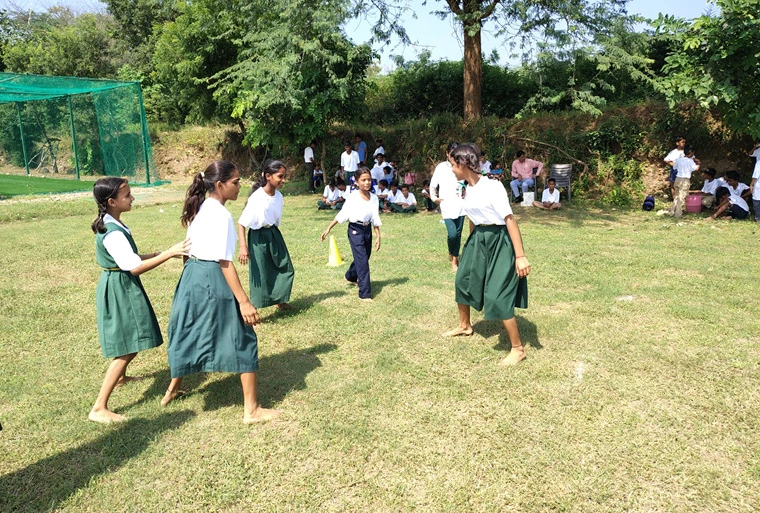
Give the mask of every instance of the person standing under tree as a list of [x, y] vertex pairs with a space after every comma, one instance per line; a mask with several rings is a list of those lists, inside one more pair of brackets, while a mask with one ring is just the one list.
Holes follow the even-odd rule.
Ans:
[[453, 161], [453, 171], [457, 179], [466, 181], [467, 185], [463, 208], [470, 221], [471, 232], [464, 246], [455, 282], [455, 294], [459, 316], [459, 325], [442, 336], [467, 336], [473, 333], [470, 315], [470, 307], [484, 311], [485, 320], [498, 319], [502, 321], [511, 343], [511, 350], [508, 356], [501, 361], [500, 365], [514, 365], [525, 358], [525, 349], [522, 344], [514, 312], [515, 307], [527, 308], [528, 297], [527, 278], [530, 271], [530, 265], [526, 257], [519, 229], [511, 209], [507, 193], [501, 182], [489, 179], [481, 174], [477, 148], [470, 145], [459, 145], [450, 153]]
[[359, 154], [352, 150], [350, 142], [346, 141], [344, 144], [344, 151], [341, 156], [340, 169], [339, 174], [344, 183], [350, 187], [352, 183], [352, 179], [356, 170], [358, 169], [359, 163]]
[[306, 171], [306, 176], [309, 181], [309, 191], [312, 192], [316, 186], [315, 183], [315, 174], [314, 176], [315, 165], [314, 150], [316, 146], [316, 140], [312, 140], [308, 146], [304, 150], [304, 167]]

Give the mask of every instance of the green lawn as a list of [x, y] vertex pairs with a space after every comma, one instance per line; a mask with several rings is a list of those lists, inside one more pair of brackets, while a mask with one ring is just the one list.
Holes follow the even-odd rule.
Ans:
[[[30, 218], [23, 204], [0, 207], [0, 494], [1, 512], [204, 511], [531, 511], [615, 512], [619, 511], [710, 512], [757, 511], [760, 497], [760, 301], [757, 289], [758, 226], [750, 222], [711, 222], [688, 216], [679, 221], [646, 213], [571, 208], [550, 213], [518, 208], [517, 214], [531, 266], [529, 310], [518, 310], [518, 322], [528, 349], [528, 360], [509, 370], [497, 366], [509, 347], [501, 325], [474, 314], [475, 336], [443, 340], [438, 334], [457, 323], [452, 274], [446, 257], [445, 230], [438, 215], [383, 216], [383, 247], [371, 259], [375, 304], [364, 305], [341, 277], [346, 268], [327, 268], [328, 246], [318, 238], [333, 216], [314, 209], [315, 196], [288, 196], [282, 230], [297, 271], [290, 314], [264, 309], [259, 334], [261, 402], [284, 411], [282, 419], [255, 427], [241, 424], [242, 396], [237, 375], [198, 374], [185, 380], [192, 393], [162, 409], [157, 405], [170, 379], [164, 347], [141, 353], [129, 368], [147, 379], [116, 390], [110, 406], [131, 419], [122, 425], [102, 426], [86, 420], [107, 365], [99, 350], [93, 298], [99, 270], [94, 261], [91, 200], [74, 200], [53, 214]], [[178, 220], [182, 201], [138, 207], [124, 217], [142, 251], [162, 250], [184, 237]], [[164, 329], [182, 263], [173, 260], [142, 279]], [[351, 262], [344, 224], [333, 230], [344, 260]], [[245, 205], [243, 197], [229, 206], [236, 217]], [[239, 269], [246, 287], [248, 269]]]
[[72, 192], [91, 191], [93, 186], [93, 181], [82, 181], [71, 178], [53, 178], [33, 176], [0, 174], [0, 198], [25, 195], [29, 195]]

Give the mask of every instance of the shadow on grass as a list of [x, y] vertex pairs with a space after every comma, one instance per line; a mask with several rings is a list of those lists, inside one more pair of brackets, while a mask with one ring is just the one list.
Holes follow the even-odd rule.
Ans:
[[287, 310], [281, 310], [275, 307], [268, 307], [268, 314], [262, 317], [263, 322], [271, 317], [284, 318], [303, 313], [309, 309], [315, 304], [329, 298], [341, 296], [348, 293], [345, 291], [335, 291], [319, 293], [293, 300], [288, 304], [292, 307]]
[[95, 440], [38, 461], [22, 469], [0, 477], [0, 511], [21, 513], [57, 510], [60, 504], [79, 490], [87, 487], [92, 480], [101, 474], [113, 472], [148, 448], [151, 443], [163, 432], [177, 428], [195, 416], [190, 410], [163, 414], [153, 419], [134, 418], [124, 423], [102, 428], [107, 432]]
[[[260, 360], [260, 369], [257, 374], [258, 399], [263, 407], [272, 407], [283, 401], [288, 394], [295, 390], [302, 390], [306, 388], [305, 376], [322, 365], [318, 355], [333, 351], [338, 348], [335, 344], [327, 343], [304, 349], [293, 349], [274, 355], [265, 357]], [[204, 411], [213, 411], [224, 407], [237, 405], [243, 407], [243, 399], [239, 375], [233, 374], [221, 380], [213, 382], [204, 387], [201, 391], [205, 396]]]
[[[498, 334], [498, 342], [492, 349], [508, 351], [511, 349], [511, 344], [501, 321], [493, 320], [481, 320], [473, 325], [473, 330], [486, 339]], [[520, 336], [522, 343], [526, 346], [530, 346], [538, 350], [543, 348], [538, 339], [538, 332], [535, 323], [519, 316], [516, 316]]]
[[546, 211], [531, 207], [522, 209], [516, 212], [520, 214], [518, 222], [552, 226], [569, 224], [574, 227], [579, 228], [588, 224], [597, 225], [604, 223], [615, 223], [619, 222], [620, 218], [632, 212], [625, 209], [623, 209], [612, 212], [608, 210], [603, 210], [588, 206], [565, 206], [564, 204], [562, 209], [553, 211]]
[[[158, 406], [158, 400], [163, 397], [168, 387], [171, 380], [171, 376], [170, 369], [166, 368], [152, 373], [148, 376], [154, 380], [149, 388], [143, 393], [143, 395], [139, 400], [124, 408], [131, 408], [155, 399]], [[191, 391], [197, 388], [209, 379], [208, 373], [202, 372], [183, 377], [181, 389]]]
[[374, 297], [380, 294], [385, 286], [392, 285], [399, 285], [405, 283], [409, 281], [409, 277], [401, 277], [397, 278], [380, 281], [371, 281], [372, 296]]

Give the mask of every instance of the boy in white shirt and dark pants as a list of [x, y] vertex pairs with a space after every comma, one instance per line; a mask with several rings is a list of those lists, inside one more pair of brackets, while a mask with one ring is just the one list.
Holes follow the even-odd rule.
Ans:
[[684, 146], [684, 156], [677, 159], [674, 163], [674, 169], [676, 173], [674, 184], [675, 195], [673, 204], [669, 213], [676, 217], [681, 217], [685, 201], [685, 199], [689, 192], [692, 172], [699, 170], [699, 161], [694, 158], [694, 150], [689, 146]]
[[559, 190], [556, 189], [556, 181], [554, 178], [550, 178], [547, 182], [548, 188], [543, 190], [541, 202], [534, 201], [532, 205], [541, 209], [550, 210], [558, 209], [561, 207]]

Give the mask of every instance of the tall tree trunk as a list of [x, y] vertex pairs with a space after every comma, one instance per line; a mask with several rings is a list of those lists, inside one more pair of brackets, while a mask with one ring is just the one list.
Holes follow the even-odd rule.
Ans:
[[[482, 88], [482, 56], [481, 33], [481, 21], [479, 18], [474, 20], [467, 20], [463, 27], [464, 37], [464, 60], [463, 64], [464, 70], [464, 120], [479, 119], [482, 115], [482, 104], [481, 100]], [[479, 0], [464, 0], [464, 13], [479, 9]]]

